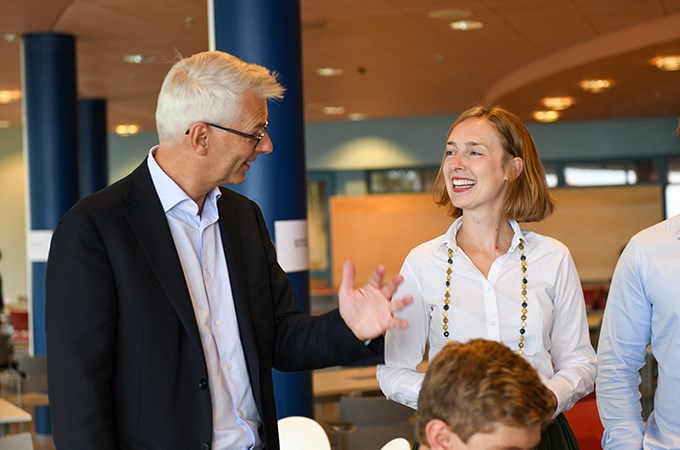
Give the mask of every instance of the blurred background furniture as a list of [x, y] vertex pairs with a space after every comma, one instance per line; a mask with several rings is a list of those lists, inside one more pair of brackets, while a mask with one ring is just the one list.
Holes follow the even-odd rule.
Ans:
[[404, 438], [395, 438], [386, 443], [380, 450], [410, 450], [411, 446], [410, 442]]
[[[15, 396], [7, 397], [19, 407], [27, 410], [31, 415], [35, 416], [36, 408], [49, 406], [49, 402], [47, 380], [47, 364], [45, 355], [38, 355], [34, 356], [25, 356], [20, 358], [16, 364], [16, 369], [14, 370], [16, 387]], [[20, 430], [23, 431], [23, 424]]]
[[278, 420], [278, 430], [281, 450], [331, 450], [330, 441], [324, 429], [319, 423], [312, 419], [300, 416], [291, 416]]
[[12, 403], [0, 397], [0, 436], [5, 436], [9, 424], [30, 422], [32, 420], [32, 416], [26, 411], [18, 407]]
[[27, 432], [24, 433], [15, 434], [8, 436], [0, 437], [0, 450], [34, 450], [31, 434]]
[[413, 442], [415, 413], [413, 409], [387, 399], [381, 396], [371, 397], [340, 397], [339, 406], [340, 422], [346, 424], [345, 431], [335, 436], [334, 442], [338, 443], [339, 450], [361, 450], [380, 449], [390, 440], [407, 437], [409, 442]]
[[11, 334], [5, 333], [0, 333], [0, 369], [7, 369], [12, 367], [13, 354], [12, 349], [12, 338]]
[[604, 428], [600, 420], [596, 402], [596, 397], [594, 392], [575, 403], [573, 408], [564, 413], [567, 418], [581, 449], [584, 450], [599, 450], [602, 448], [601, 444]]

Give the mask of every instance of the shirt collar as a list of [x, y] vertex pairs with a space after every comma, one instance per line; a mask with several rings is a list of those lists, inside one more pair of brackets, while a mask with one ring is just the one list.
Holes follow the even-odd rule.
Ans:
[[[162, 169], [155, 160], [155, 154], [158, 148], [157, 145], [150, 149], [147, 161], [151, 178], [164, 210], [166, 213], [179, 204], [188, 200], [195, 205], [195, 203]], [[205, 206], [210, 205], [216, 209], [216, 203], [221, 194], [217, 186], [206, 195]]]
[[[442, 237], [439, 247], [449, 247], [456, 253], [458, 250], [456, 239], [457, 234], [462, 225], [462, 216], [457, 218]], [[509, 224], [513, 231], [513, 237], [510, 245], [509, 252], [513, 252], [519, 244], [520, 239], [524, 240], [525, 245], [530, 245], [518, 222], [514, 220], [508, 220]]]

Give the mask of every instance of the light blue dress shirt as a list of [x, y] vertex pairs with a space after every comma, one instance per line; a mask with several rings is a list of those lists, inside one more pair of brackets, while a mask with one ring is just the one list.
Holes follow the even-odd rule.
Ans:
[[[631, 239], [618, 261], [612, 281], [605, 311], [598, 349], [598, 373], [596, 385], [598, 407], [605, 431], [602, 443], [604, 449], [680, 449], [680, 214], [642, 231]], [[658, 363], [658, 378], [654, 401], [654, 409], [645, 426], [641, 417], [639, 370], [644, 366], [647, 344], [651, 344], [652, 351]]]
[[261, 422], [252, 391], [240, 337], [227, 265], [219, 229], [217, 201], [221, 194], [217, 187], [206, 195], [202, 212], [198, 215], [198, 206], [160, 167], [154, 159], [155, 146], [150, 152], [147, 160], [153, 183], [163, 206], [188, 287], [207, 365], [213, 417], [213, 450], [251, 449], [260, 445], [261, 441], [257, 431]]

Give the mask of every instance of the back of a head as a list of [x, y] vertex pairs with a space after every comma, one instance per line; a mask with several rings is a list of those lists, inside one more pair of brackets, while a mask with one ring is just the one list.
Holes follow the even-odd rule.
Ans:
[[218, 50], [200, 53], [181, 59], [175, 63], [166, 76], [159, 94], [156, 113], [156, 122], [160, 142], [171, 142], [182, 136], [191, 124], [202, 121], [216, 123], [228, 126], [237, 116], [239, 105], [244, 93], [251, 90], [266, 99], [279, 99], [283, 97], [284, 88], [278, 83], [276, 74], [259, 65], [247, 63], [232, 55]]
[[498, 424], [519, 428], [524, 428], [539, 424], [543, 427], [549, 423], [555, 407], [555, 398], [540, 379], [535, 369], [523, 358], [501, 343], [476, 338], [465, 344], [452, 343], [443, 348], [430, 363], [420, 392], [417, 415], [416, 436], [420, 442], [426, 443], [425, 426], [433, 419], [445, 421], [464, 443], [474, 434], [490, 432]]

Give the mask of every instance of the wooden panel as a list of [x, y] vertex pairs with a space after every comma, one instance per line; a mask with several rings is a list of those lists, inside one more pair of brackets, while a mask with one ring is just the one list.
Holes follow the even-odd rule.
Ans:
[[[409, 250], [419, 244], [442, 234], [451, 223], [444, 208], [437, 207], [428, 194], [398, 194], [355, 196], [338, 196], [330, 198], [333, 284], [339, 284], [343, 262], [348, 259], [353, 261], [357, 269], [357, 284], [365, 283], [372, 270], [379, 264], [385, 264], [388, 275], [397, 274]], [[558, 207], [553, 215], [541, 223], [523, 224], [524, 228], [554, 237], [567, 245], [571, 251], [583, 282], [605, 282], [609, 280], [620, 252], [632, 235], [662, 219], [662, 199], [660, 186], [632, 186], [627, 187], [581, 188], [562, 188], [553, 191], [558, 200]]]
[[523, 227], [556, 238], [569, 247], [582, 280], [586, 282], [609, 281], [620, 253], [630, 238], [637, 232], [662, 220], [663, 214], [661, 190], [660, 186], [630, 186], [626, 187], [566, 188], [554, 190], [558, 203], [556, 213], [543, 222], [532, 224], [524, 224]]
[[380, 264], [384, 264], [389, 275], [398, 274], [405, 257], [411, 248], [443, 233], [451, 223], [445, 209], [435, 205], [430, 194], [388, 194], [384, 195], [349, 196], [336, 196], [330, 198], [332, 267], [333, 284], [338, 285], [341, 279], [343, 262], [348, 259], [353, 261], [357, 269], [357, 284], [364, 284], [375, 267]]

